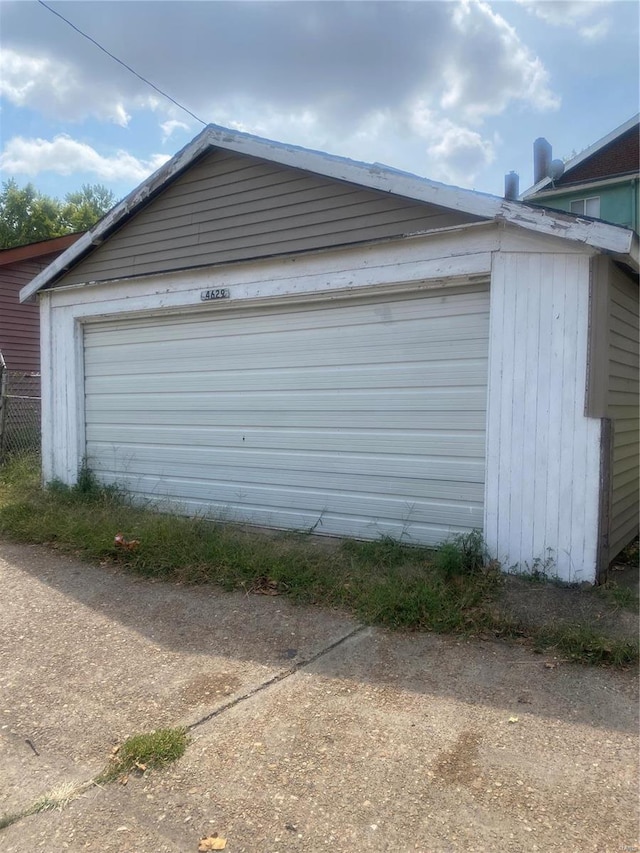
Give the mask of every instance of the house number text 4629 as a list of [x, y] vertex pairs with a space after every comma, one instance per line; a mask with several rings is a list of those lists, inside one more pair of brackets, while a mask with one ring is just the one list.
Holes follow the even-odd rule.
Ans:
[[227, 298], [231, 297], [228, 289], [224, 288], [219, 288], [217, 289], [213, 289], [205, 290], [201, 291], [201, 300], [204, 301]]

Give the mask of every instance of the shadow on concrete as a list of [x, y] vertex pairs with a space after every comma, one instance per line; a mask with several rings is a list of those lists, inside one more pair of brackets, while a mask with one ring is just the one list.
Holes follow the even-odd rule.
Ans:
[[[92, 635], [100, 644], [100, 630], [104, 630], [103, 653], [109, 644], [109, 625], [116, 625], [175, 655], [221, 657], [253, 663], [279, 672], [308, 659], [350, 632], [358, 625], [348, 614], [319, 608], [295, 606], [284, 598], [224, 592], [210, 585], [192, 587], [134, 576], [113, 565], [96, 567], [43, 547], [1, 543], [0, 558], [26, 576], [23, 582], [15, 572], [3, 595], [5, 609], [17, 605], [30, 625], [38, 624], [46, 647], [71, 641], [84, 619], [98, 620]], [[560, 663], [516, 645], [439, 636], [374, 630], [361, 633], [329, 654], [320, 657], [304, 670], [328, 678], [385, 686], [400, 691], [454, 699], [473, 705], [492, 706], [512, 713], [519, 708], [529, 714], [603, 729], [637, 733], [638, 725], [636, 674]]]

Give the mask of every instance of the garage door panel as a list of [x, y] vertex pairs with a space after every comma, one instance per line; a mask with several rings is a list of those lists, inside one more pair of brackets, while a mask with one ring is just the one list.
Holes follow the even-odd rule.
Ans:
[[279, 527], [312, 527], [321, 517], [323, 532], [364, 537], [394, 535], [434, 544], [452, 533], [482, 526], [488, 335], [488, 292], [486, 288], [430, 292], [412, 297], [357, 300], [285, 311], [218, 310], [196, 317], [192, 315], [98, 323], [85, 328], [86, 429], [88, 461], [103, 480], [123, 484], [135, 495], [166, 501], [178, 509]]
[[[383, 498], [356, 492], [315, 489], [296, 489], [247, 483], [240, 484], [216, 481], [216, 506], [226, 508], [222, 517], [236, 516], [249, 506], [255, 509], [268, 507], [288, 510], [298, 505], [304, 506], [307, 511], [322, 515], [329, 510], [340, 515], [364, 515], [377, 518], [382, 516], [395, 521], [410, 521], [416, 523], [456, 524], [465, 526], [472, 514], [477, 527], [482, 525], [482, 504], [471, 507], [453, 502], [442, 502], [388, 495]], [[147, 478], [139, 477], [128, 477], [125, 483], [129, 491], [144, 495], [152, 488], [157, 497], [167, 496], [173, 499], [198, 499], [204, 504], [210, 499], [211, 484], [178, 478], [156, 482], [152, 476]]]
[[[331, 366], [276, 370], [270, 369], [240, 371], [228, 370], [174, 371], [174, 379], [180, 386], [181, 393], [197, 393], [202, 400], [202, 394], [215, 394], [229, 390], [258, 391], [302, 391], [312, 388], [320, 390], [334, 388], [339, 381], [341, 389], [366, 389], [451, 386], [486, 385], [487, 359], [469, 358], [444, 361], [427, 361], [371, 366]], [[140, 373], [122, 377], [107, 375], [93, 375], [87, 378], [87, 392], [91, 397], [104, 394], [125, 396], [138, 394], [165, 393], [167, 384], [165, 377]]]
[[[309, 487], [309, 474], [303, 471], [287, 471], [275, 472], [269, 469], [245, 469], [241, 471], [222, 466], [204, 481], [201, 470], [194, 471], [192, 477], [186, 477], [183, 470], [179, 476], [158, 475], [158, 466], [147, 466], [150, 473], [124, 471], [116, 475], [113, 470], [112, 460], [108, 457], [97, 456], [92, 459], [94, 470], [104, 481], [141, 491], [140, 483], [149, 489], [148, 495], [162, 488], [166, 488], [166, 483], [178, 480], [191, 483], [195, 489], [203, 488], [208, 489], [207, 495], [212, 501], [217, 483], [233, 483], [239, 485], [271, 485], [300, 489]], [[464, 503], [469, 506], [482, 505], [484, 488], [483, 483], [470, 483], [447, 480], [426, 480], [396, 477], [394, 481], [395, 496], [445, 502]], [[372, 475], [366, 478], [366, 484], [357, 482], [352, 475], [325, 473], [323, 477], [323, 488], [328, 491], [369, 493], [377, 495], [387, 493], [390, 487], [388, 478]], [[369, 492], [363, 492], [365, 485]]]
[[[226, 505], [186, 499], [182, 501], [161, 502], [160, 506], [170, 506], [186, 515], [202, 515], [225, 522], [238, 522], [262, 527], [300, 531], [312, 531], [316, 534], [337, 537], [357, 537], [363, 539], [377, 539], [381, 537], [388, 537], [411, 544], [435, 546], [455, 535], [464, 534], [469, 531], [469, 526], [423, 524], [380, 518], [374, 519], [360, 515], [341, 516], [332, 512], [324, 512], [320, 518], [317, 513], [303, 508], [289, 511], [282, 509], [277, 511], [262, 507], [245, 507], [234, 517]], [[141, 495], [145, 501], [149, 496]]]
[[[484, 482], [484, 465], [482, 459], [400, 454], [371, 454], [347, 452], [321, 453], [308, 450], [300, 451], [253, 450], [249, 448], [238, 450], [233, 449], [172, 447], [168, 454], [164, 447], [125, 445], [112, 450], [104, 448], [103, 458], [123, 471], [130, 465], [135, 464], [135, 470], [147, 473], [156, 472], [159, 477], [177, 475], [182, 471], [197, 477], [204, 470], [213, 474], [225, 467], [231, 472], [249, 469], [264, 469], [272, 472], [273, 477], [286, 477], [289, 472], [300, 471], [313, 476], [312, 485], [321, 485], [324, 473], [342, 473], [363, 479], [372, 474], [389, 478], [391, 486], [394, 477], [415, 477], [421, 479], [444, 479], [459, 482]], [[94, 452], [93, 460], [99, 455]]]
[[[170, 426], [155, 426], [154, 431], [154, 441], [160, 453], [164, 453], [164, 446], [187, 447], [195, 448], [200, 447], [270, 449], [285, 449], [295, 451], [343, 450], [345, 443], [345, 430], [275, 429], [236, 428], [226, 429], [211, 427], [207, 429]], [[426, 430], [398, 431], [394, 433], [394, 440], [398, 446], [410, 447], [416, 455], [436, 455], [481, 457], [484, 450], [484, 435], [482, 431], [431, 431]], [[89, 425], [87, 429], [87, 440], [98, 447], [124, 447], [128, 445], [146, 445], [148, 441], [147, 425]], [[348, 439], [351, 444], [356, 442], [360, 453], [383, 453], [389, 451], [389, 433], [384, 430], [358, 430], [350, 429]]]
[[[277, 309], [253, 308], [215, 310], [204, 318], [200, 315], [179, 314], [171, 318], [150, 319], [142, 326], [127, 320], [113, 321], [93, 327], [91, 339], [87, 343], [87, 351], [97, 348], [157, 343], [162, 348], [174, 341], [183, 341], [186, 328], [190, 342], [208, 341], [213, 334], [217, 337], [229, 337], [243, 347], [247, 339], [261, 341], [261, 334], [269, 338], [274, 335], [295, 334], [305, 337], [318, 330], [323, 337], [341, 337], [344, 329], [369, 341], [372, 328], [378, 332], [382, 323], [391, 328], [394, 323], [402, 323], [408, 332], [424, 321], [436, 332], [449, 326], [473, 325], [473, 317], [477, 315], [488, 318], [488, 302], [485, 291], [440, 295], [435, 292], [422, 298], [428, 299], [428, 305], [418, 303], [414, 297], [385, 300], [371, 298], [359, 300], [358, 306], [352, 301], [344, 311], [345, 302], [336, 300], [329, 307], [311, 306], [300, 309], [281, 307]], [[215, 330], [211, 327], [212, 320], [216, 323]]]
[[[256, 330], [249, 334], [246, 329], [248, 318], [237, 324], [221, 321], [219, 326], [213, 331], [210, 326], [211, 322], [216, 322], [216, 315], [212, 315], [207, 332], [193, 335], [190, 323], [185, 324], [189, 331], [189, 342], [195, 351], [206, 350], [212, 335], [219, 340], [227, 339], [225, 345], [233, 351], [276, 352], [284, 346], [298, 344], [315, 338], [338, 343], [347, 349], [356, 349], [360, 343], [370, 344], [373, 335], [394, 339], [397, 345], [398, 327], [402, 327], [403, 338], [410, 342], [417, 338], [435, 341], [447, 340], [449, 333], [462, 340], [465, 330], [473, 336], [478, 334], [478, 317], [486, 316], [485, 312], [439, 317], [414, 315], [405, 320], [374, 318], [370, 322], [350, 323], [344, 325], [301, 327], [286, 326], [278, 330], [268, 328], [262, 331], [256, 320]], [[108, 343], [103, 345], [93, 342], [86, 348], [89, 354], [94, 348], [111, 347], [134, 355], [144, 349], [153, 354], [164, 350], [175, 341], [182, 343], [184, 331], [176, 326], [164, 341], [160, 328], [157, 340], [144, 340], [144, 330], [127, 340], [124, 333], [118, 333], [122, 338], [120, 344]]]
[[[317, 346], [323, 349], [322, 365], [330, 367], [402, 363], [442, 360], [453, 360], [487, 357], [486, 337], [474, 337], [475, 329], [469, 328], [458, 332], [452, 330], [437, 337], [425, 334], [414, 339], [404, 337], [391, 346], [385, 346], [382, 337], [376, 336], [378, 347], [371, 347], [372, 340], [321, 340], [317, 342], [301, 336], [297, 341], [280, 342], [271, 352], [265, 347], [240, 347], [238, 341], [231, 342], [218, 338], [201, 342], [190, 341], [183, 349], [170, 349], [168, 345], [129, 347], [87, 352], [85, 362], [88, 376], [104, 374], [111, 375], [119, 368], [125, 370], [132, 364], [140, 364], [139, 374], [152, 375], [170, 357], [172, 366], [177, 372], [238, 370], [238, 366], [252, 359], [257, 366], [264, 364], [266, 358], [271, 369], [292, 367], [291, 354], [298, 347], [296, 367], [316, 367], [318, 363]], [[211, 359], [215, 348], [215, 363]]]
[[[317, 410], [336, 409], [353, 412], [371, 412], [374, 419], [384, 391], [385, 405], [389, 410], [399, 413], [415, 413], [417, 418], [416, 427], [423, 425], [424, 421], [418, 414], [433, 411], [483, 411], [486, 404], [486, 390], [482, 387], [470, 386], [458, 388], [434, 389], [427, 386], [413, 390], [385, 388], [381, 391], [371, 391], [352, 389], [342, 389], [329, 391], [273, 392], [254, 392], [249, 394], [244, 391], [218, 393], [210, 404], [217, 412], [224, 411], [274, 411], [283, 412], [301, 410], [309, 412]], [[181, 393], [176, 391], [157, 394], [133, 393], [129, 395], [93, 395], [87, 407], [87, 415], [106, 416], [115, 408], [121, 411], [156, 413], [160, 423], [173, 412], [203, 411], [202, 394]]]
[[[225, 412], [176, 410], [166, 416], [161, 428], [192, 426], [201, 427], [230, 426], [240, 430], [253, 427], [268, 427], [293, 429], [322, 428], [341, 430], [367, 428], [372, 426], [371, 414], [367, 412], [334, 411], [330, 412], [316, 411], [311, 412], [299, 411], [286, 412], [268, 411]], [[420, 422], [427, 429], [449, 430], [470, 429], [485, 431], [485, 411], [472, 411], [454, 412], [448, 411], [430, 411]], [[109, 424], [102, 421], [87, 422], [88, 432], [93, 425], [116, 428], [120, 425], [147, 427], [150, 417], [147, 410], [121, 411], [115, 410], [109, 411]], [[399, 427], [396, 412], [377, 411], [374, 427], [393, 429]], [[405, 421], [401, 428], [411, 428]]]
[[[189, 349], [184, 352], [185, 357], [192, 352], [197, 355], [208, 352], [212, 336], [224, 343], [224, 351], [232, 354], [251, 353], [258, 355], [290, 351], [291, 347], [301, 346], [301, 353], [310, 340], [319, 340], [338, 347], [345, 353], [362, 350], [363, 343], [369, 351], [373, 335], [381, 341], [393, 339], [394, 347], [426, 342], [439, 342], [451, 339], [464, 340], [478, 336], [478, 317], [483, 315], [470, 314], [457, 317], [441, 318], [437, 320], [420, 316], [403, 322], [390, 320], [343, 327], [284, 329], [276, 333], [272, 330], [250, 334], [236, 333], [226, 330], [226, 335], [210, 328], [206, 336], [188, 338]], [[117, 347], [112, 344], [106, 346], [114, 348], [113, 358], [123, 360], [137, 357], [141, 353], [150, 357], [166, 356], [168, 347], [175, 341], [184, 343], [183, 338], [146, 342], [137, 337], [130, 342], [121, 342]], [[91, 357], [93, 345], [87, 348], [87, 356]], [[398, 338], [399, 327], [402, 327], [402, 339]]]

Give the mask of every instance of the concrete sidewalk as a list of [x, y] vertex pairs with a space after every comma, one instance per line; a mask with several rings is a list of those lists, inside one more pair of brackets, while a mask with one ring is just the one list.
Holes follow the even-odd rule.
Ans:
[[109, 566], [96, 568], [38, 547], [0, 544], [1, 615], [0, 676], [0, 815], [24, 808], [50, 789], [70, 781], [89, 780], [103, 768], [114, 745], [130, 735], [165, 726], [194, 725], [186, 755], [171, 768], [88, 791], [62, 811], [39, 813], [0, 831], [0, 851], [195, 852], [202, 835], [224, 835], [229, 853], [283, 853], [287, 851], [564, 851], [637, 851], [638, 726], [636, 673], [600, 670], [559, 663], [516, 646], [364, 629], [342, 613], [292, 606], [284, 598], [224, 593], [208, 587], [189, 588], [136, 578]]

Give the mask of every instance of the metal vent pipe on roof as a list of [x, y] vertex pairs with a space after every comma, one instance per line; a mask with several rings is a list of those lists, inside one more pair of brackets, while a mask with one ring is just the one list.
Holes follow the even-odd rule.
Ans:
[[504, 194], [504, 198], [507, 200], [517, 200], [519, 195], [519, 175], [513, 170], [505, 175]]
[[552, 157], [552, 146], [545, 138], [541, 137], [535, 140], [533, 145], [534, 159], [534, 185], [549, 175], [550, 168]]

